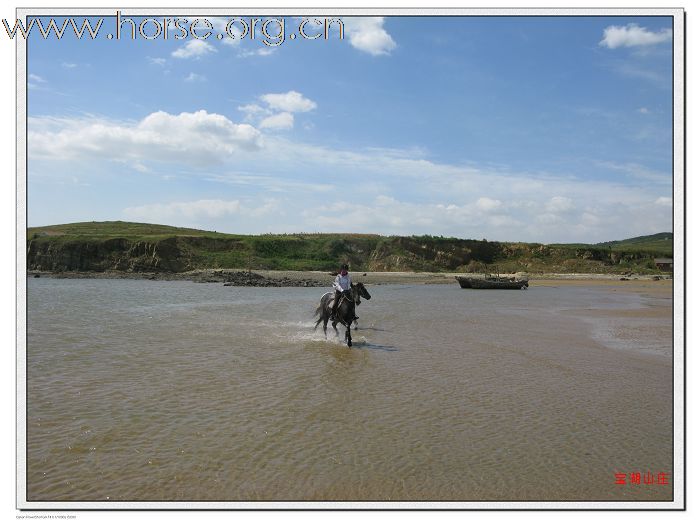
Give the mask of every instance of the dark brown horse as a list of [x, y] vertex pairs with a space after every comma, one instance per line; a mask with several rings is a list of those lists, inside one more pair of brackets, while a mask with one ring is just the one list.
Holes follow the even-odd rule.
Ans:
[[[332, 326], [338, 336], [339, 334], [336, 326], [339, 322], [346, 327], [345, 340], [348, 346], [352, 346], [352, 340], [350, 327], [355, 318], [355, 306], [361, 304], [361, 298], [369, 300], [371, 296], [362, 283], [352, 284], [351, 289], [349, 294], [344, 294], [339, 301], [336, 316], [332, 322]], [[316, 313], [319, 317], [315, 325], [314, 330], [316, 330], [319, 324], [323, 322], [324, 335], [327, 337], [327, 325], [331, 315], [334, 296], [334, 292], [328, 292], [321, 297]]]

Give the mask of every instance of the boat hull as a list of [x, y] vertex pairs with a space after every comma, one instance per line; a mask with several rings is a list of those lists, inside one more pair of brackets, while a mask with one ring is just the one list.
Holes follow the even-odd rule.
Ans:
[[501, 278], [491, 278], [481, 279], [457, 276], [456, 279], [460, 285], [461, 288], [484, 289], [514, 289], [512, 290], [526, 289], [529, 285], [528, 280], [520, 280]]

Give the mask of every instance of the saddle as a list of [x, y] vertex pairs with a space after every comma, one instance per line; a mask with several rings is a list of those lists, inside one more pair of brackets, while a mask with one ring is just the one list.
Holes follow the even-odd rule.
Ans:
[[[352, 298], [351, 291], [347, 290], [342, 292], [338, 302], [337, 308], [340, 308], [344, 301], [348, 301], [352, 309], [354, 319], [358, 319], [355, 313], [355, 304]], [[334, 316], [331, 315], [331, 319], [334, 319]]]

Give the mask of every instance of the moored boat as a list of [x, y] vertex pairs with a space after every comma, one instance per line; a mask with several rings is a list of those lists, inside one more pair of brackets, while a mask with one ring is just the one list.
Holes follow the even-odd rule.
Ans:
[[526, 289], [529, 285], [527, 279], [505, 278], [506, 277], [487, 276], [483, 278], [474, 278], [470, 277], [456, 276], [456, 279], [462, 288], [485, 289]]

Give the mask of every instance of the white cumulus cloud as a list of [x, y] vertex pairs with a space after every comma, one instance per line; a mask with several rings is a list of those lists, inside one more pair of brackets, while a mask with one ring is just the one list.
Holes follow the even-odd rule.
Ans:
[[294, 125], [294, 113], [303, 113], [308, 112], [316, 108], [317, 104], [300, 93], [292, 90], [285, 93], [270, 93], [261, 95], [258, 98], [262, 105], [254, 103], [238, 106], [238, 110], [245, 114], [245, 120], [251, 122], [257, 120], [259, 128], [270, 129], [291, 129]]
[[183, 46], [172, 52], [173, 57], [182, 59], [193, 58], [197, 58], [217, 51], [212, 45], [202, 40], [190, 40]]
[[625, 26], [610, 26], [605, 28], [603, 38], [598, 45], [612, 49], [620, 47], [629, 47], [653, 45], [671, 40], [672, 36], [672, 30], [667, 28], [655, 32], [639, 26], [635, 24], [629, 24]]
[[291, 129], [294, 125], [294, 116], [290, 113], [286, 112], [282, 112], [268, 117], [262, 120], [258, 126], [262, 129]]
[[256, 104], [245, 104], [247, 105], [238, 106], [238, 110], [250, 115], [265, 113], [266, 111], [264, 108]]
[[301, 93], [294, 91], [290, 91], [285, 93], [276, 93], [264, 94], [258, 98], [264, 102], [272, 109], [291, 113], [302, 112], [307, 112], [316, 108], [317, 104], [313, 101], [305, 97]]
[[191, 113], [170, 114], [162, 111], [154, 112], [137, 122], [115, 122], [90, 117], [77, 119], [65, 118], [35, 117], [29, 118], [28, 141], [30, 154], [38, 158], [63, 159], [100, 158], [117, 161], [178, 161], [194, 165], [207, 164], [224, 161], [238, 151], [248, 151], [260, 149], [262, 138], [259, 130], [248, 124], [237, 124], [222, 115], [201, 110]]
[[396, 48], [396, 43], [384, 28], [384, 17], [345, 17], [343, 20], [344, 30], [352, 46], [357, 49], [375, 56], [380, 55], [388, 55], [392, 50]]

